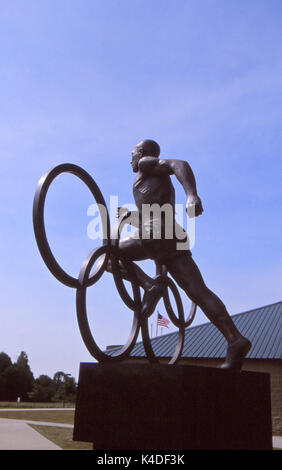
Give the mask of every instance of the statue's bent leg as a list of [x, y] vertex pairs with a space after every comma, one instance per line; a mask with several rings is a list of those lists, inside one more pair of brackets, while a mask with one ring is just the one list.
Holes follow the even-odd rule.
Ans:
[[[141, 244], [141, 240], [132, 236], [133, 237], [124, 237], [119, 240], [119, 249], [121, 250], [121, 254], [126, 258], [132, 261], [139, 261], [144, 260], [148, 258]], [[143, 271], [137, 264], [133, 263], [133, 267], [138, 281], [141, 286], [145, 290], [150, 289], [153, 284], [154, 280]], [[131, 281], [130, 280], [126, 271], [120, 262], [121, 266], [121, 272], [123, 279]], [[111, 263], [109, 259], [108, 265], [106, 269], [108, 272], [112, 272]]]
[[[141, 313], [149, 317], [153, 312], [159, 300], [163, 293], [166, 286], [163, 281], [163, 276], [159, 275], [154, 278], [147, 275], [137, 264], [133, 263], [133, 268], [140, 286], [144, 289], [144, 294], [142, 304]], [[144, 247], [142, 240], [133, 236], [130, 236], [119, 239], [119, 249], [121, 250], [121, 254], [131, 261], [140, 261], [152, 258], [150, 254]], [[124, 270], [121, 263], [121, 274], [125, 280], [129, 280], [126, 270]], [[107, 268], [107, 271], [111, 272], [111, 263], [109, 260]]]
[[188, 297], [198, 305], [209, 319], [225, 337], [228, 343], [227, 356], [223, 367], [230, 368], [241, 367], [243, 359], [251, 347], [251, 343], [245, 338], [241, 334], [237, 329], [232, 319], [229, 315], [224, 304], [206, 285], [199, 270], [190, 253], [191, 252], [178, 252], [177, 256], [168, 258], [166, 261], [167, 269], [180, 287], [184, 290]]

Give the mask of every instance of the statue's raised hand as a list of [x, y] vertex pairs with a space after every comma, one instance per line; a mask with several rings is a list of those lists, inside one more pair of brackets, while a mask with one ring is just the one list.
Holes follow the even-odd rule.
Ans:
[[196, 195], [190, 195], [187, 197], [186, 204], [186, 211], [189, 217], [192, 218], [200, 215], [203, 213], [203, 209], [201, 199]]

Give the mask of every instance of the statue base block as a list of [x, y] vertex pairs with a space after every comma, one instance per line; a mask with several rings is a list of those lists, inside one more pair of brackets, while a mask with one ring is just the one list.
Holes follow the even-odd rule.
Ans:
[[81, 363], [80, 368], [74, 427], [74, 441], [93, 442], [93, 450], [272, 450], [270, 386], [270, 374], [244, 371], [237, 373], [215, 368], [181, 365], [171, 366], [163, 364], [137, 364], [133, 363], [107, 364]]

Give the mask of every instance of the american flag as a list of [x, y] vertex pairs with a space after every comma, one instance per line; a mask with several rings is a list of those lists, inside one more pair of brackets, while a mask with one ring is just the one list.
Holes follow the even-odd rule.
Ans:
[[168, 328], [168, 326], [170, 322], [167, 318], [163, 316], [158, 312], [158, 316], [157, 323], [158, 325], [163, 326]]

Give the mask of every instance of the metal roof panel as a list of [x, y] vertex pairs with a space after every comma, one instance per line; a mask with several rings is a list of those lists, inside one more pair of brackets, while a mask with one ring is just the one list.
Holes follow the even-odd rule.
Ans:
[[[259, 359], [281, 359], [281, 335], [282, 301], [269, 305], [244, 312], [231, 316], [236, 326], [242, 334], [249, 338], [252, 343], [252, 347], [246, 358]], [[183, 348], [182, 357], [193, 357], [220, 358], [225, 356], [226, 352], [226, 340], [216, 327], [210, 322], [187, 328]], [[160, 357], [169, 357], [173, 354], [178, 335], [177, 331], [152, 338], [152, 344], [155, 354]], [[142, 342], [138, 342], [131, 352], [131, 356], [138, 357], [144, 357], [145, 353]], [[110, 354], [116, 350], [112, 349], [109, 353]]]

